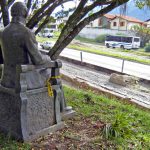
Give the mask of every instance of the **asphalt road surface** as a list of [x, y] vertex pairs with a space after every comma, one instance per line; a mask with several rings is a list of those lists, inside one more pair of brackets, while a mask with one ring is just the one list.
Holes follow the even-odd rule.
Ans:
[[[117, 71], [122, 72], [122, 65], [123, 67], [123, 73], [124, 73], [138, 77], [143, 78], [149, 80], [150, 80], [150, 65], [146, 65], [129, 61], [125, 60], [123, 66], [123, 60], [121, 59], [114, 58], [106, 56], [99, 55], [86, 52], [82, 52], [82, 61], [87, 63], [102, 67]], [[81, 61], [81, 52], [76, 50], [65, 48], [61, 54], [61, 56], [67, 57], [76, 60]]]

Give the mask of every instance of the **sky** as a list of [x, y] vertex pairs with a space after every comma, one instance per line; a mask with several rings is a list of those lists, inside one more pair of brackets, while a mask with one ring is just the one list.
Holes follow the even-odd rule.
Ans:
[[[128, 3], [126, 13], [125, 15], [131, 16], [139, 19], [144, 21], [145, 20], [150, 19], [150, 9], [144, 9], [140, 10], [136, 7], [135, 6], [134, 0], [130, 0]], [[68, 2], [64, 4], [64, 10], [68, 10], [68, 8], [72, 8], [76, 5], [75, 4], [74, 2]], [[120, 13], [120, 9], [116, 9], [111, 12], [109, 13], [118, 14]], [[62, 9], [60, 8], [62, 7], [57, 7], [54, 12], [54, 13]], [[24, 2], [24, 0], [15, 0], [18, 1]]]

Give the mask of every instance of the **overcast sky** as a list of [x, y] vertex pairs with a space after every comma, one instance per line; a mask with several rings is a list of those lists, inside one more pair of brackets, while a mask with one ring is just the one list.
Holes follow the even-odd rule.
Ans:
[[[68, 3], [64, 3], [64, 9], [67, 10], [70, 8], [71, 8], [75, 7], [75, 3], [73, 2], [66, 2]], [[54, 11], [58, 11], [61, 10], [61, 7], [56, 7], [58, 8]], [[24, 2], [24, 0], [16, 0], [16, 2], [21, 1], [19, 2]]]

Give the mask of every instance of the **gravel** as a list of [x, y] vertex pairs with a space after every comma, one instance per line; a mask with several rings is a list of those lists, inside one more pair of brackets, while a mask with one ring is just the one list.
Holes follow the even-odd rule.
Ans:
[[120, 94], [129, 98], [133, 99], [138, 102], [142, 103], [148, 107], [149, 109], [150, 107], [150, 85], [144, 83], [140, 83], [140, 82], [136, 85], [129, 85], [126, 87], [125, 87], [111, 83], [109, 81], [110, 75], [106, 73], [98, 71], [81, 66], [70, 63], [67, 62], [63, 60], [63, 66], [61, 70], [61, 73], [70, 77], [82, 80], [85, 82], [89, 83], [95, 86], [102, 87], [104, 88]]

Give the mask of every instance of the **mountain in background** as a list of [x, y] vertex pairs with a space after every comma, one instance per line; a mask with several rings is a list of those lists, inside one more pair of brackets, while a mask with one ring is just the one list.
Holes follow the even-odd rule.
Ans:
[[[125, 13], [123, 14], [125, 15], [133, 17], [143, 21], [145, 21], [149, 19], [150, 19], [150, 8], [146, 8], [140, 9], [139, 8], [135, 6], [134, 0], [130, 0], [127, 4], [127, 8]], [[120, 12], [122, 12], [120, 7], [116, 9], [115, 9], [109, 13], [113, 14], [120, 14]]]

